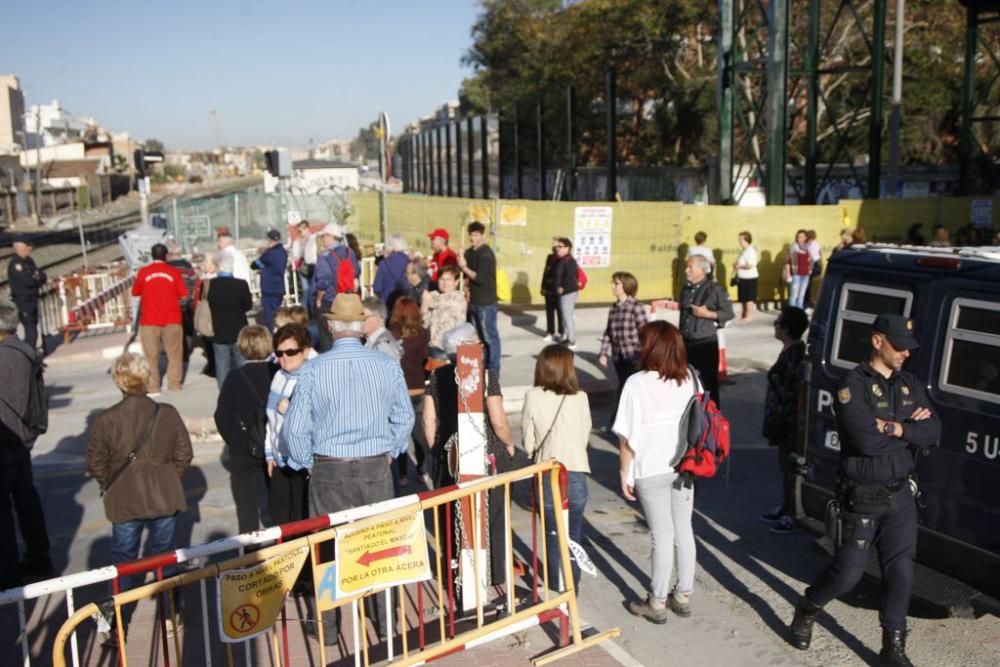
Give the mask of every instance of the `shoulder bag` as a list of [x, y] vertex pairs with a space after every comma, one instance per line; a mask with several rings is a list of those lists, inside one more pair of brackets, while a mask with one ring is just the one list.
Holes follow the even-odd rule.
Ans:
[[206, 338], [210, 338], [214, 336], [214, 329], [211, 310], [208, 300], [208, 296], [211, 280], [206, 280], [203, 285], [201, 298], [195, 310], [194, 317], [194, 327], [197, 333]]
[[136, 460], [137, 454], [147, 442], [151, 439], [151, 435], [155, 432], [155, 426], [157, 421], [160, 408], [160, 403], [155, 405], [153, 416], [142, 433], [134, 444], [125, 461], [111, 476], [102, 489], [100, 495], [103, 497], [111, 487], [116, 480], [123, 474], [132, 462]]
[[549, 437], [552, 431], [566, 399], [566, 395], [564, 393], [551, 423], [546, 433], [543, 438], [539, 443], [537, 449], [536, 449], [532, 458], [537, 463], [543, 447]]

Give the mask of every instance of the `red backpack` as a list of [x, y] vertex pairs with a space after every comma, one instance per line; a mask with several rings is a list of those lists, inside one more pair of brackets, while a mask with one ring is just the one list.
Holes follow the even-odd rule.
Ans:
[[588, 277], [585, 271], [578, 265], [577, 270], [577, 281], [579, 290], [585, 289], [588, 283]]
[[[355, 272], [353, 264], [350, 260], [350, 250], [343, 246], [335, 246], [328, 254], [329, 261], [334, 265], [334, 269], [336, 293], [350, 293], [355, 292]], [[339, 255], [341, 250], [343, 251], [343, 256]]]
[[715, 402], [701, 384], [697, 371], [691, 369], [694, 386], [694, 394], [690, 400], [681, 421], [681, 428], [679, 436], [687, 440], [687, 449], [675, 467], [678, 473], [688, 473], [693, 476], [708, 478], [714, 476], [718, 466], [728, 458], [730, 453], [730, 422], [722, 413]]

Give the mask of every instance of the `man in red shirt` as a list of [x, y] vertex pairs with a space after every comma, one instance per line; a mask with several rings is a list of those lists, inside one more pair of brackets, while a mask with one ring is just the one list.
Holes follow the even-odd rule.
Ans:
[[188, 297], [188, 291], [178, 270], [166, 262], [168, 251], [164, 244], [154, 244], [151, 249], [152, 262], [138, 271], [132, 290], [133, 296], [140, 298], [139, 312], [140, 338], [145, 356], [150, 366], [150, 385], [146, 392], [156, 396], [160, 391], [159, 359], [161, 350], [166, 352], [168, 364], [167, 368], [168, 386], [171, 391], [179, 391], [182, 386], [183, 356], [183, 332], [180, 299]]
[[442, 228], [438, 228], [428, 235], [431, 241], [431, 245], [434, 252], [428, 265], [428, 270], [430, 282], [430, 289], [437, 289], [437, 283], [440, 270], [446, 266], [458, 266], [458, 258], [456, 252], [451, 249], [448, 245], [450, 238], [448, 231]]

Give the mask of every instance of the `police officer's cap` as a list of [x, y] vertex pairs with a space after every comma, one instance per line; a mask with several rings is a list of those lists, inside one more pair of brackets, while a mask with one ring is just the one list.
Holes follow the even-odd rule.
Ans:
[[920, 346], [914, 335], [912, 320], [896, 314], [881, 314], [875, 320], [873, 326], [873, 332], [883, 334], [894, 348], [903, 351], [916, 349]]
[[26, 234], [21, 234], [14, 237], [13, 240], [14, 243], [22, 243], [31, 247], [34, 247], [34, 244], [30, 236]]

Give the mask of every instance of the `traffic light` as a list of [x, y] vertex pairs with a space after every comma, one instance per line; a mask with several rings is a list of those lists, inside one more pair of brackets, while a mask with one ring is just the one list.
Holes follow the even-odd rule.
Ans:
[[291, 176], [291, 161], [289, 152], [284, 149], [267, 150], [264, 154], [266, 169], [273, 177], [287, 177]]

